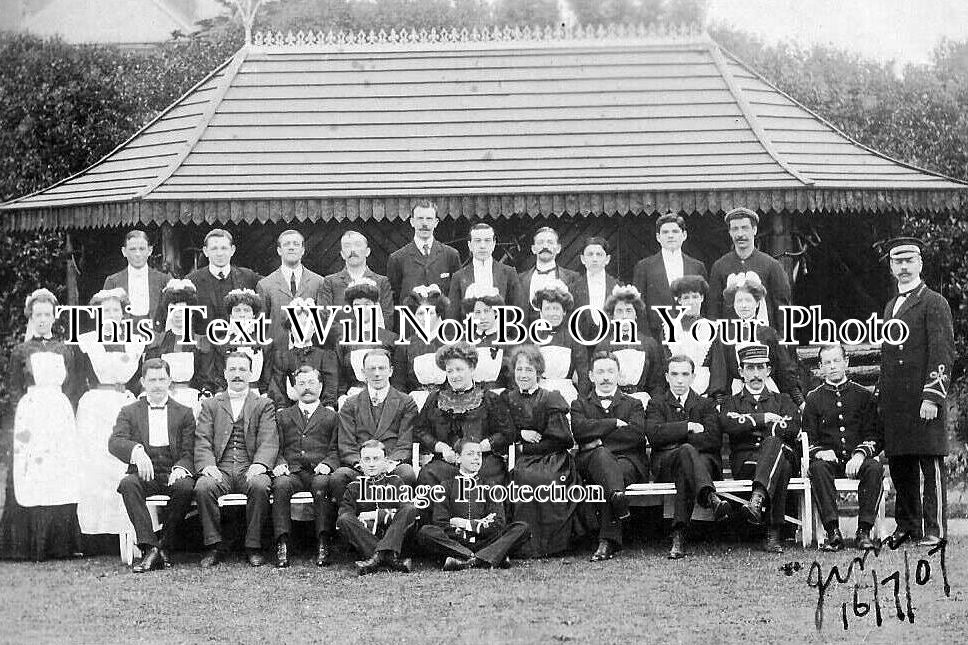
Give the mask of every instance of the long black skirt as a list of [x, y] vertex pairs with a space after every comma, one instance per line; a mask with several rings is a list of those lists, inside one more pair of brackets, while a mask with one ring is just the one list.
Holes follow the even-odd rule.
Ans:
[[[514, 502], [511, 512], [513, 520], [526, 522], [531, 529], [532, 539], [520, 549], [519, 553], [526, 557], [541, 557], [555, 554], [567, 550], [578, 527], [577, 518], [578, 503], [566, 501]], [[542, 486], [556, 484], [566, 487], [580, 483], [573, 455], [567, 452], [558, 452], [546, 455], [522, 455], [517, 458], [511, 478], [517, 485]]]
[[14, 494], [12, 471], [8, 474], [2, 518], [0, 516], [0, 559], [40, 561], [50, 559], [71, 557], [77, 554], [80, 536], [75, 504], [48, 506], [24, 507], [18, 504]]

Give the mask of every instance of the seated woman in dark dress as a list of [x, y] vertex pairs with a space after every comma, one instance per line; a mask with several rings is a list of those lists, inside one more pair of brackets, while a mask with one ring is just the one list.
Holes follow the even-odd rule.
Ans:
[[[579, 480], [573, 456], [569, 451], [574, 443], [568, 420], [569, 406], [558, 391], [546, 389], [538, 385], [539, 374], [547, 372], [542, 352], [535, 345], [525, 344], [517, 347], [512, 351], [508, 367], [515, 382], [499, 395], [508, 407], [514, 424], [517, 455], [511, 478], [517, 485], [540, 486], [566, 486], [578, 484]], [[577, 506], [575, 502], [533, 501], [512, 503], [513, 520], [527, 522], [533, 532], [529, 543], [520, 550], [528, 556], [537, 557], [554, 554], [567, 549], [573, 532]]]
[[397, 346], [401, 360], [395, 369], [391, 381], [393, 386], [405, 393], [409, 392], [419, 408], [422, 408], [430, 393], [439, 389], [446, 379], [446, 374], [436, 365], [436, 351], [444, 344], [436, 338], [436, 332], [450, 305], [449, 299], [442, 294], [437, 284], [416, 286], [404, 299], [402, 304], [410, 310], [421, 326], [431, 338], [429, 343], [424, 342], [416, 332], [408, 333], [409, 344]]
[[16, 413], [6, 416], [12, 423], [3, 430], [12, 436], [12, 462], [8, 470], [4, 508], [0, 524], [0, 559], [35, 560], [70, 557], [78, 551], [79, 531], [76, 513], [79, 485], [77, 471], [78, 448], [72, 399], [77, 400], [78, 388], [74, 348], [65, 344], [52, 331], [57, 299], [48, 289], [37, 289], [26, 299], [25, 312], [28, 319], [26, 340], [13, 348], [8, 367], [8, 389], [11, 407]]
[[[666, 369], [666, 352], [651, 335], [648, 326], [639, 321], [645, 320], [645, 306], [637, 287], [629, 286], [615, 286], [605, 302], [604, 309], [610, 321], [609, 336], [595, 347], [595, 352], [612, 352], [618, 358], [620, 367], [619, 388], [624, 392], [640, 399], [646, 406], [651, 396], [666, 389], [665, 373]], [[632, 322], [637, 322], [637, 335], [633, 339], [630, 334]], [[624, 334], [614, 343], [616, 328]]]
[[480, 442], [483, 455], [483, 464], [480, 471], [481, 481], [488, 484], [505, 483], [507, 474], [503, 456], [506, 452], [513, 430], [508, 408], [498, 395], [474, 382], [474, 373], [478, 360], [478, 353], [473, 345], [462, 341], [453, 345], [441, 347], [436, 354], [437, 366], [446, 372], [446, 383], [437, 391], [431, 393], [415, 421], [413, 433], [421, 448], [421, 452], [433, 457], [420, 469], [417, 484], [436, 484], [458, 473], [458, 456], [454, 449], [459, 439], [470, 439]]
[[788, 394], [798, 406], [802, 407], [805, 400], [799, 381], [796, 362], [786, 347], [779, 344], [777, 331], [762, 322], [754, 326], [760, 304], [765, 299], [766, 290], [756, 272], [729, 275], [724, 293], [724, 302], [732, 303], [739, 320], [749, 323], [754, 336], [744, 338], [741, 329], [732, 329], [721, 333], [711, 348], [710, 383], [707, 394], [721, 404], [726, 397], [741, 391], [743, 387], [737, 358], [739, 350], [748, 345], [757, 343], [768, 345], [774, 374], [766, 378], [766, 387], [772, 391]]
[[[549, 281], [540, 289], [536, 291], [532, 304], [537, 308], [539, 317], [551, 324], [550, 342], [539, 347], [544, 360], [544, 368], [540, 382], [542, 387], [560, 392], [568, 406], [577, 397], [578, 391], [587, 391], [589, 386], [587, 357], [589, 349], [577, 341], [569, 331], [568, 318], [575, 302], [564, 282], [555, 279]], [[508, 364], [509, 381], [513, 380], [513, 366]]]

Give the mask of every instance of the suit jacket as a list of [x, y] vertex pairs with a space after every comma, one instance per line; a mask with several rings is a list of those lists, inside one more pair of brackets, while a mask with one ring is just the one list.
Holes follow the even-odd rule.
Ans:
[[[519, 274], [519, 281], [522, 291], [523, 296], [527, 304], [525, 312], [526, 316], [526, 322], [530, 322], [534, 320], [538, 317], [538, 313], [533, 308], [530, 301], [531, 289], [531, 281], [535, 271], [535, 267], [533, 267]], [[556, 266], [558, 279], [565, 283], [570, 293], [574, 296], [575, 287], [581, 278], [581, 273], [560, 266]]]
[[[492, 260], [492, 277], [493, 283], [504, 300], [505, 305], [521, 307], [523, 311], [527, 306], [527, 294], [522, 292], [517, 273], [513, 268], [496, 260]], [[468, 286], [474, 283], [474, 270], [472, 262], [458, 270], [452, 278], [449, 292], [450, 308], [450, 317], [460, 321], [463, 317], [461, 307], [465, 292]]]
[[323, 283], [323, 277], [303, 266], [299, 283], [295, 294], [291, 293], [289, 281], [285, 278], [281, 268], [277, 269], [258, 281], [256, 291], [262, 299], [266, 309], [266, 315], [272, 319], [269, 328], [270, 336], [278, 346], [288, 341], [288, 330], [282, 323], [288, 318], [281, 308], [290, 302], [294, 297], [311, 298], [318, 304], [320, 303]]
[[[149, 443], [149, 405], [146, 398], [139, 399], [123, 407], [118, 416], [108, 443], [108, 449], [111, 454], [126, 464], [130, 463], [132, 449], [141, 444], [147, 450]], [[172, 467], [181, 467], [191, 474], [195, 473], [193, 452], [196, 428], [195, 419], [191, 409], [169, 397], [167, 405], [167, 412], [169, 448]], [[129, 465], [128, 473], [137, 473], [137, 468], [133, 465]], [[159, 472], [156, 465], [156, 477]]]
[[[218, 281], [209, 270], [208, 265], [194, 270], [187, 277], [195, 286], [197, 290], [198, 305], [207, 307], [208, 320], [221, 319], [228, 320], [229, 314], [225, 307], [223, 299], [217, 296], [216, 285]], [[229, 290], [236, 289], [247, 289], [256, 290], [258, 282], [262, 278], [259, 274], [247, 268], [231, 265], [230, 273], [225, 277], [229, 284]], [[204, 325], [200, 328], [196, 327], [196, 333], [204, 333]], [[163, 326], [165, 320], [160, 319]]]
[[320, 404], [307, 421], [299, 406], [295, 405], [277, 412], [276, 419], [278, 431], [279, 450], [275, 465], [287, 464], [291, 473], [303, 471], [312, 472], [318, 464], [325, 463], [334, 472], [339, 465], [337, 450], [337, 434], [338, 426], [336, 413]]
[[[653, 449], [653, 459], [659, 453], [677, 448], [685, 444], [691, 444], [700, 452], [710, 455], [721, 466], [722, 434], [719, 424], [715, 401], [699, 395], [690, 388], [684, 405], [669, 391], [661, 393], [650, 399], [646, 414], [646, 431]], [[688, 422], [700, 423], [705, 430], [701, 433], [689, 433]]]
[[[197, 423], [194, 456], [196, 469], [200, 471], [209, 466], [217, 466], [226, 448], [233, 427], [233, 415], [230, 401], [227, 393], [223, 391], [210, 398], [202, 401]], [[262, 464], [270, 471], [274, 466], [278, 455], [279, 441], [273, 404], [269, 398], [255, 394], [250, 391], [244, 401], [242, 414], [245, 420], [245, 442], [248, 455], [253, 464]]]
[[[574, 306], [575, 310], [590, 304], [586, 272], [581, 272], [575, 283], [574, 291], [572, 293], [574, 300]], [[585, 338], [590, 340], [594, 338], [598, 332], [598, 328], [596, 322], [596, 317], [584, 312], [579, 319], [578, 323], [582, 334]], [[611, 275], [606, 274], [605, 283], [605, 295], [606, 301], [611, 293], [614, 287], [619, 285], [619, 281]]]
[[[677, 306], [672, 294], [661, 251], [655, 254], [645, 258], [636, 263], [633, 275], [633, 284], [640, 292], [647, 309], [647, 320], [654, 337], [661, 340], [661, 318], [652, 310], [652, 306]], [[683, 253], [683, 275], [699, 275], [708, 281], [708, 274], [704, 263]]]
[[[603, 446], [616, 456], [623, 456], [630, 460], [636, 468], [638, 477], [643, 479], [648, 473], [648, 462], [646, 454], [648, 439], [646, 430], [645, 411], [642, 404], [638, 399], [617, 390], [607, 411], [603, 407], [601, 401], [596, 392], [593, 390], [586, 394], [581, 394], [571, 403], [571, 420], [573, 433], [580, 450], [582, 446], [598, 439], [602, 441]], [[628, 425], [624, 427], [617, 427], [616, 422], [620, 419], [625, 421]]]
[[338, 444], [340, 461], [344, 465], [352, 467], [360, 461], [360, 446], [371, 438], [384, 443], [386, 456], [390, 460], [409, 463], [412, 455], [413, 431], [412, 427], [418, 413], [417, 405], [409, 395], [389, 386], [389, 391], [383, 404], [382, 414], [374, 427], [370, 421], [374, 416], [372, 404], [367, 389], [345, 400], [339, 412]]
[[[910, 333], [904, 343], [898, 345], [882, 344], [879, 392], [879, 405], [885, 433], [885, 451], [888, 456], [916, 454], [945, 456], [948, 451], [945, 427], [946, 419], [946, 403], [955, 356], [952, 312], [945, 298], [922, 283], [904, 301], [895, 316], [893, 310], [897, 296], [888, 302], [884, 312], [884, 320], [895, 318], [905, 322]], [[933, 401], [939, 408], [939, 415], [932, 422], [920, 419], [920, 405], [923, 400]]]
[[[148, 267], [148, 285], [149, 307], [147, 316], [135, 317], [136, 320], [142, 318], [153, 318], [157, 320], [159, 314], [157, 310], [160, 304], [162, 290], [172, 277], [170, 274]], [[106, 277], [102, 288], [106, 290], [122, 287], [126, 293], [130, 293], [128, 282], [128, 271], [126, 266], [125, 269]], [[167, 312], [162, 312], [162, 316], [167, 316]]]
[[[341, 306], [345, 304], [344, 292], [346, 287], [353, 281], [345, 268], [340, 271], [326, 276], [323, 280], [323, 284], [317, 304], [328, 306]], [[393, 310], [393, 292], [388, 279], [384, 276], [377, 274], [367, 267], [363, 276], [372, 280], [376, 283], [379, 289], [380, 299], [379, 305], [383, 313], [385, 326], [389, 329], [394, 325]]]
[[429, 255], [425, 257], [419, 250], [413, 241], [390, 254], [387, 265], [387, 277], [394, 295], [396, 304], [400, 304], [415, 286], [437, 284], [443, 295], [448, 294], [452, 277], [460, 268], [460, 256], [456, 249], [433, 239]]

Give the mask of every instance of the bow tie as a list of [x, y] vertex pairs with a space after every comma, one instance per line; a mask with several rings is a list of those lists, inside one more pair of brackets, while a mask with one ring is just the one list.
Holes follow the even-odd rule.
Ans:
[[556, 267], [551, 267], [551, 268], [544, 270], [535, 269], [535, 273], [538, 275], [550, 275], [556, 272]]
[[166, 408], [166, 404], [158, 405], [153, 405], [149, 403], [149, 409], [152, 410], [165, 410]]
[[536, 388], [530, 391], [519, 390], [520, 395], [527, 398], [534, 396], [537, 392], [539, 388]]

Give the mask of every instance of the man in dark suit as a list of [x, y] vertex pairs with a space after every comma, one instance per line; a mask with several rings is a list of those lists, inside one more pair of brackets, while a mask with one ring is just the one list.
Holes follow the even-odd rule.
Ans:
[[645, 423], [645, 411], [640, 400], [618, 390], [619, 360], [613, 353], [600, 352], [592, 356], [589, 377], [594, 386], [592, 391], [575, 399], [571, 406], [571, 420], [574, 437], [579, 447], [577, 462], [580, 474], [589, 482], [600, 485], [604, 490], [606, 501], [600, 512], [599, 544], [590, 561], [601, 561], [611, 559], [622, 544], [622, 522], [630, 517], [629, 505], [624, 492], [628, 484], [648, 481], [649, 467], [646, 449], [648, 442]]
[[344, 268], [340, 271], [327, 275], [324, 279], [318, 303], [322, 306], [342, 306], [348, 304], [344, 296], [347, 286], [364, 278], [371, 280], [376, 284], [379, 294], [379, 304], [386, 328], [391, 329], [394, 323], [393, 314], [393, 293], [389, 280], [385, 277], [374, 272], [368, 268], [367, 261], [370, 251], [366, 237], [356, 231], [347, 231], [342, 236], [340, 241], [341, 249], [340, 254], [344, 261]]
[[264, 521], [269, 512], [270, 468], [276, 464], [279, 442], [273, 404], [268, 398], [251, 392], [249, 383], [253, 361], [248, 354], [233, 352], [226, 357], [225, 372], [227, 390], [203, 401], [198, 419], [194, 452], [196, 469], [200, 474], [194, 491], [203, 529], [203, 541], [208, 549], [201, 562], [203, 567], [215, 567], [222, 556], [219, 547], [222, 540], [220, 510], [217, 499], [222, 495], [244, 492], [248, 499], [246, 507], [247, 527], [245, 541], [248, 562], [252, 566], [262, 566], [266, 560], [261, 551], [261, 534]]
[[442, 499], [434, 499], [432, 509], [432, 523], [422, 526], [418, 534], [418, 541], [429, 551], [444, 556], [443, 569], [448, 572], [470, 568], [510, 568], [508, 555], [530, 539], [531, 533], [528, 523], [517, 521], [508, 523], [505, 518], [504, 505], [496, 501], [479, 480], [478, 474], [482, 464], [481, 444], [472, 440], [462, 440], [457, 447], [460, 468], [457, 474], [442, 483]]
[[229, 292], [236, 289], [249, 289], [255, 291], [261, 276], [250, 269], [231, 265], [231, 261], [236, 249], [231, 233], [223, 229], [213, 229], [204, 237], [203, 252], [209, 260], [209, 264], [190, 273], [186, 278], [196, 285], [198, 305], [206, 307], [206, 320], [200, 320], [200, 316], [194, 316], [198, 320], [194, 330], [196, 334], [204, 334], [207, 322], [216, 319], [229, 320], [229, 313], [225, 305], [225, 299]]
[[581, 276], [578, 272], [557, 265], [556, 260], [561, 250], [558, 234], [552, 227], [542, 227], [535, 232], [531, 249], [535, 257], [535, 266], [518, 275], [522, 291], [527, 297], [526, 320], [530, 322], [538, 317], [539, 311], [534, 305], [534, 295], [552, 279], [558, 279], [568, 287], [569, 293], [574, 294], [575, 287]]
[[365, 559], [355, 562], [359, 576], [376, 572], [381, 569], [389, 569], [407, 573], [412, 571], [411, 558], [401, 558], [401, 553], [418, 519], [418, 512], [412, 501], [412, 489], [398, 476], [388, 472], [389, 465], [383, 443], [371, 439], [361, 446], [361, 475], [349, 484], [341, 501], [337, 526], [340, 532]]
[[[130, 315], [135, 321], [156, 316], [161, 297], [161, 292], [172, 277], [168, 274], [154, 269], [148, 266], [148, 260], [152, 254], [153, 248], [146, 233], [141, 230], [131, 230], [126, 235], [121, 251], [127, 262], [127, 268], [106, 277], [102, 288], [106, 290], [121, 288], [127, 293], [130, 305], [129, 310]], [[166, 316], [168, 312], [162, 312], [162, 317]]]
[[677, 559], [685, 557], [684, 534], [690, 523], [695, 503], [712, 510], [717, 521], [725, 519], [728, 513], [728, 503], [716, 494], [714, 480], [722, 477], [721, 454], [722, 442], [715, 402], [699, 395], [691, 388], [695, 377], [695, 366], [691, 358], [684, 355], [670, 357], [666, 373], [669, 391], [657, 393], [648, 404], [646, 418], [646, 429], [652, 449], [651, 459], [657, 482], [675, 482], [676, 488], [672, 543], [668, 558]]
[[888, 302], [884, 312], [884, 321], [895, 319], [907, 324], [908, 338], [901, 344], [884, 343], [882, 347], [879, 392], [879, 406], [884, 425], [884, 445], [897, 495], [895, 507], [896, 531], [887, 541], [894, 549], [907, 540], [923, 537], [922, 545], [932, 547], [946, 539], [946, 490], [944, 457], [947, 453], [946, 405], [955, 355], [952, 312], [946, 299], [921, 281], [923, 242], [914, 238], [897, 238], [888, 244], [891, 271], [897, 282], [898, 295]]
[[682, 252], [682, 246], [687, 237], [684, 218], [671, 212], [659, 217], [656, 222], [656, 238], [661, 247], [660, 252], [643, 259], [636, 263], [633, 275], [633, 284], [638, 288], [646, 307], [646, 315], [653, 337], [662, 342], [662, 328], [661, 319], [651, 307], [658, 306], [678, 307], [671, 291], [671, 286], [674, 280], [688, 275], [699, 275], [705, 280], [708, 276], [704, 263]]
[[297, 404], [279, 411], [276, 416], [279, 436], [279, 452], [273, 472], [272, 488], [273, 498], [272, 511], [276, 546], [276, 567], [289, 567], [289, 536], [291, 529], [291, 497], [295, 492], [312, 491], [315, 514], [315, 531], [317, 538], [316, 566], [323, 566], [329, 563], [330, 541], [335, 531], [336, 507], [332, 499], [331, 476], [339, 464], [336, 446], [338, 425], [335, 411], [321, 405], [320, 396], [322, 389], [319, 372], [309, 365], [300, 367], [295, 376], [295, 387], [298, 398]]
[[420, 200], [413, 207], [410, 223], [414, 230], [414, 240], [391, 254], [387, 264], [387, 276], [395, 298], [395, 304], [400, 305], [415, 286], [436, 284], [442, 294], [448, 294], [452, 276], [460, 269], [460, 258], [457, 250], [434, 239], [433, 232], [439, 222], [435, 205], [429, 200]]
[[258, 281], [256, 290], [264, 304], [264, 311], [271, 320], [269, 333], [275, 347], [283, 346], [288, 341], [288, 330], [283, 323], [288, 318], [281, 308], [290, 303], [295, 297], [311, 299], [319, 303], [323, 284], [323, 277], [303, 266], [302, 261], [305, 251], [304, 236], [296, 230], [286, 230], [277, 237], [277, 252], [281, 260], [280, 268]]
[[[605, 271], [610, 261], [609, 244], [604, 238], [593, 236], [585, 239], [580, 260], [585, 270], [574, 283], [573, 294], [575, 311], [588, 305], [604, 311], [604, 303], [619, 284], [617, 280]], [[579, 325], [583, 336], [590, 341], [598, 332], [598, 317], [585, 312], [579, 319]]]
[[[108, 444], [109, 452], [123, 462], [129, 464], [128, 473], [121, 479], [118, 488], [135, 533], [138, 546], [144, 557], [132, 567], [135, 574], [171, 566], [168, 554], [173, 539], [190, 508], [194, 487], [194, 447], [195, 421], [192, 410], [168, 397], [171, 381], [169, 365], [156, 357], [145, 361], [141, 370], [141, 381], [145, 396], [121, 409]], [[145, 500], [148, 495], [169, 495], [161, 541], [156, 536]]]
[[333, 495], [340, 500], [348, 484], [361, 473], [361, 448], [368, 440], [379, 440], [384, 446], [390, 472], [401, 478], [406, 485], [413, 486], [416, 480], [416, 473], [411, 465], [413, 437], [412, 427], [419, 410], [409, 394], [401, 392], [388, 383], [393, 371], [390, 354], [383, 348], [375, 348], [368, 351], [362, 359], [367, 386], [360, 392], [346, 399], [339, 411], [338, 453], [341, 465], [333, 477], [332, 484]]
[[725, 399], [720, 410], [720, 423], [723, 431], [730, 436], [731, 458], [731, 470], [735, 479], [753, 479], [751, 499], [741, 508], [744, 515], [751, 524], [762, 524], [763, 505], [769, 505], [769, 521], [764, 551], [775, 553], [784, 552], [780, 543], [780, 528], [784, 521], [785, 504], [788, 484], [798, 462], [799, 408], [787, 394], [770, 392], [765, 383], [771, 368], [769, 347], [761, 344], [752, 344], [739, 349], [740, 374], [745, 386], [740, 392]]
[[496, 247], [495, 232], [489, 224], [477, 223], [471, 227], [468, 245], [472, 255], [470, 263], [456, 272], [452, 279], [449, 292], [450, 308], [449, 316], [454, 319], [461, 319], [461, 305], [468, 286], [474, 283], [496, 287], [506, 306], [518, 306], [524, 311], [527, 305], [526, 296], [521, 287], [517, 273], [514, 268], [493, 259], [492, 255]]

